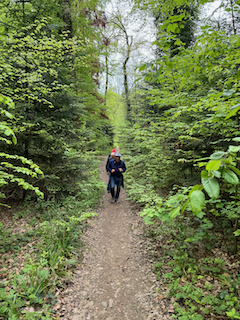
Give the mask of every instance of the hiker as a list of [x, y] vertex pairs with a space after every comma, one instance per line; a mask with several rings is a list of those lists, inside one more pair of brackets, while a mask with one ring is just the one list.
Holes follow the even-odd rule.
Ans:
[[[119, 197], [121, 186], [123, 186], [123, 176], [122, 174], [126, 171], [126, 167], [124, 162], [120, 159], [121, 155], [120, 153], [116, 153], [115, 155], [115, 159], [110, 160], [107, 168], [111, 175], [111, 181], [110, 185], [111, 191], [111, 197], [112, 195], [111, 203], [117, 202], [118, 204], [119, 202]], [[116, 195], [115, 192], [115, 184], [117, 186]]]
[[106, 167], [107, 174], [109, 175], [109, 179], [107, 189], [108, 193], [110, 193], [110, 188], [111, 174], [108, 170], [107, 168], [108, 166], [109, 161], [113, 159], [115, 159], [115, 157], [116, 149], [112, 149], [112, 151], [109, 155], [107, 160]]

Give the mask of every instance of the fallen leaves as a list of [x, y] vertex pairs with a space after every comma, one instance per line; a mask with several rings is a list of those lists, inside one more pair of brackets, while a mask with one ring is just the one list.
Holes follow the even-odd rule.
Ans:
[[163, 295], [160, 294], [154, 299], [158, 300], [162, 300], [163, 299]]

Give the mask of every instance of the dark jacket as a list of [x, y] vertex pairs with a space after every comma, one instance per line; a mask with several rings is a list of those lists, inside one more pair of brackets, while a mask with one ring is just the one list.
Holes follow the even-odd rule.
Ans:
[[124, 162], [121, 160], [118, 162], [117, 163], [115, 159], [111, 159], [108, 164], [107, 168], [108, 169], [106, 170], [111, 172], [112, 169], [115, 169], [115, 172], [111, 173], [112, 176], [116, 176], [118, 177], [122, 176], [122, 172], [121, 172], [117, 169], [122, 168], [123, 172], [127, 171], [126, 170], [126, 167]]
[[106, 165], [106, 171], [108, 171], [107, 166], [108, 168], [109, 161], [112, 160], [111, 154], [109, 154]]

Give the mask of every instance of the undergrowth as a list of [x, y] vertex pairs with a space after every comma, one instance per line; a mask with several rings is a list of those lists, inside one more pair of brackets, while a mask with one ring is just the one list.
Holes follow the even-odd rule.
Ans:
[[162, 280], [167, 287], [167, 292], [162, 294], [165, 299], [175, 299], [173, 319], [186, 320], [195, 319], [199, 320], [208, 319], [240, 319], [240, 310], [239, 303], [240, 291], [239, 254], [233, 255], [233, 229], [231, 221], [224, 214], [225, 205], [222, 210], [219, 205], [218, 216], [212, 215], [214, 203], [210, 200], [206, 202], [205, 214], [193, 215], [187, 210], [176, 219], [176, 207], [183, 204], [187, 201], [191, 187], [174, 186], [167, 195], [159, 192], [141, 179], [134, 179], [130, 171], [126, 177], [128, 198], [138, 203], [141, 209], [140, 214], [143, 218], [147, 226], [146, 234], [152, 245], [151, 254], [154, 259], [154, 270], [157, 278]]
[[0, 248], [2, 268], [0, 270], [0, 276], [3, 280], [0, 286], [0, 319], [7, 319], [11, 320], [20, 319], [54, 319], [54, 312], [53, 307], [56, 302], [56, 293], [62, 290], [65, 284], [71, 276], [73, 269], [79, 262], [81, 257], [81, 249], [84, 245], [81, 240], [81, 235], [88, 219], [96, 215], [93, 210], [99, 199], [99, 197], [103, 190], [103, 184], [99, 181], [98, 170], [99, 160], [91, 159], [91, 168], [87, 180], [78, 182], [79, 193], [74, 196], [68, 197], [57, 204], [53, 201], [47, 201], [41, 200], [33, 207], [27, 202], [23, 205], [21, 209], [12, 213], [12, 225], [7, 228], [1, 223], [0, 228]]

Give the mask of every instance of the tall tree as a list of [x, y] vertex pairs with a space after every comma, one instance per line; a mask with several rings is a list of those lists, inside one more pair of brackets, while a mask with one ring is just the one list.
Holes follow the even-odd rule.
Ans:
[[[76, 151], [103, 149], [112, 143], [111, 134], [105, 128], [109, 127], [109, 120], [105, 115], [102, 109], [103, 99], [97, 91], [97, 75], [99, 70], [98, 49], [96, 44], [99, 39], [99, 23], [98, 18], [103, 14], [94, 12], [97, 1], [88, 0], [88, 8], [81, 3], [81, 8], [75, 6], [78, 1], [43, 1], [43, 5], [37, 14], [38, 2], [34, 0], [14, 2], [4, 0], [8, 6], [3, 8], [2, 15], [6, 23], [5, 30], [9, 38], [1, 38], [1, 65], [4, 71], [0, 76], [0, 81], [2, 88], [2, 93], [12, 98], [16, 104], [15, 111], [14, 129], [19, 143], [15, 148], [3, 145], [4, 150], [14, 153], [16, 149], [19, 154], [30, 158], [40, 165], [47, 175], [39, 183], [53, 193], [69, 193], [76, 192], [77, 185], [74, 185], [73, 181], [81, 176], [80, 169], [80, 158]], [[19, 13], [19, 8], [24, 8], [24, 15]], [[44, 4], [48, 8], [48, 12], [44, 12]], [[19, 14], [19, 20], [13, 21]], [[36, 23], [31, 23], [34, 18]], [[67, 180], [71, 177], [72, 182]], [[51, 17], [46, 18], [45, 14]], [[94, 39], [94, 29], [96, 35]], [[56, 10], [53, 10], [55, 4]]]
[[[171, 0], [163, 1], [147, 0], [145, 1], [135, 0], [136, 5], [143, 10], [148, 10], [154, 16], [155, 20], [155, 24], [157, 28], [157, 38], [161, 40], [163, 32], [167, 34], [170, 46], [169, 51], [170, 56], [174, 56], [179, 52], [179, 48], [183, 47], [187, 48], [194, 43], [195, 37], [194, 33], [199, 12], [200, 1], [192, 1], [192, 2], [184, 0], [176, 2], [170, 1]], [[157, 47], [157, 55], [162, 56], [161, 47]]]
[[[150, 38], [148, 33], [146, 37], [146, 25], [145, 16], [138, 11], [133, 9], [133, 7], [131, 3], [124, 1], [118, 3], [114, 6], [109, 14], [109, 28], [113, 29], [114, 36], [118, 43], [117, 49], [117, 53], [120, 53], [121, 57], [119, 60], [121, 65], [122, 73], [122, 86], [124, 91], [127, 110], [127, 117], [130, 121], [131, 102], [130, 97], [130, 90], [135, 79], [131, 74], [131, 69], [135, 68], [136, 64], [140, 63], [141, 56], [143, 57], [142, 53], [144, 50], [148, 50], [149, 46], [146, 48]], [[119, 83], [119, 87], [121, 91], [121, 86]], [[133, 60], [137, 57], [136, 61]], [[151, 52], [149, 49], [149, 54]]]
[[71, 4], [70, 0], [61, 0], [62, 14], [62, 19], [65, 25], [65, 28], [63, 28], [69, 32], [69, 37], [72, 38], [73, 34], [73, 24], [71, 10]]
[[123, 16], [121, 16], [120, 13], [114, 15], [113, 16], [110, 21], [114, 26], [118, 28], [119, 32], [118, 37], [119, 37], [123, 38], [124, 44], [124, 57], [122, 65], [123, 71], [123, 79], [125, 95], [127, 108], [127, 114], [131, 113], [130, 112], [131, 106], [129, 96], [129, 95], [128, 72], [127, 67], [128, 62], [130, 57], [130, 55], [133, 49], [133, 36], [129, 34], [129, 32], [124, 22]]

